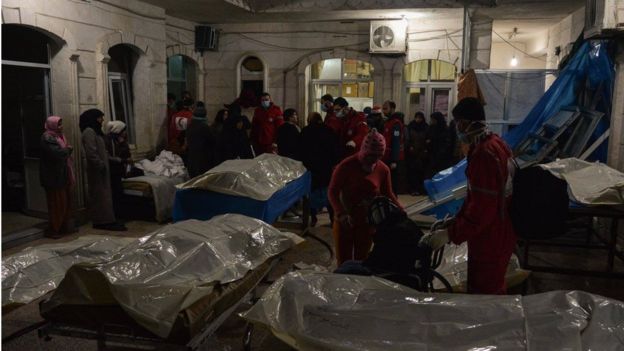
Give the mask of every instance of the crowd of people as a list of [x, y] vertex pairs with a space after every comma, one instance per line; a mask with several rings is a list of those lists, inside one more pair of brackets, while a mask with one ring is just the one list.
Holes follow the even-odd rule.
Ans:
[[[423, 238], [423, 243], [435, 249], [450, 241], [457, 243], [468, 241], [469, 251], [468, 289], [472, 292], [489, 293], [504, 293], [504, 273], [515, 243], [515, 235], [506, 211], [509, 202], [507, 161], [511, 158], [511, 151], [498, 136], [488, 132], [482, 105], [474, 98], [463, 99], [453, 110], [454, 119], [449, 126], [442, 112], [434, 112], [427, 121], [423, 112], [417, 112], [406, 126], [404, 113], [396, 111], [396, 104], [390, 100], [361, 112], [350, 107], [346, 98], [323, 95], [320, 110], [326, 115], [315, 112], [308, 113], [306, 126], [300, 130], [298, 111], [291, 108], [283, 110], [272, 101], [270, 94], [264, 92], [256, 105], [243, 95], [219, 111], [211, 123], [208, 119], [205, 105], [187, 94], [177, 103], [174, 96], [168, 95], [168, 150], [182, 157], [191, 177], [199, 176], [225, 160], [252, 158], [264, 153], [273, 153], [301, 161], [312, 174], [311, 194], [312, 226], [316, 225], [318, 212], [327, 207], [332, 225], [338, 266], [348, 261], [365, 259], [371, 250], [375, 228], [367, 219], [369, 207], [381, 195], [402, 209], [396, 195], [400, 192], [403, 171], [407, 173], [407, 185], [412, 193], [424, 193], [423, 181], [458, 161], [462, 154], [469, 156], [467, 174], [469, 188], [465, 203], [453, 221]], [[122, 178], [140, 174], [133, 166], [125, 123], [111, 120], [103, 127], [104, 113], [97, 109], [90, 109], [81, 114], [79, 123], [86, 168], [89, 214], [94, 228], [116, 231], [128, 230], [119, 221]], [[71, 195], [76, 179], [72, 156], [73, 148], [64, 137], [62, 117], [50, 116], [46, 121], [42, 138], [41, 183], [46, 190], [50, 217], [47, 236], [56, 237], [75, 230], [71, 221]], [[251, 120], [243, 113], [244, 109], [253, 112]], [[488, 250], [493, 244], [499, 249], [494, 251]]]

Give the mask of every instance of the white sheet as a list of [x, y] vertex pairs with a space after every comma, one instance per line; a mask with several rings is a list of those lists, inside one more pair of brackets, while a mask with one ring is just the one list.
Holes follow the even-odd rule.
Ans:
[[155, 207], [155, 217], [158, 222], [164, 222], [168, 220], [172, 217], [172, 211], [175, 199], [176, 185], [184, 182], [187, 178], [179, 177], [170, 177], [150, 175], [149, 175], [123, 179], [124, 182], [144, 182], [150, 184], [152, 189]]

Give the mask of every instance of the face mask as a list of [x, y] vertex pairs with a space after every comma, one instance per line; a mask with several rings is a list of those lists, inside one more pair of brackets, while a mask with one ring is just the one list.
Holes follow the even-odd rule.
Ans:
[[265, 108], [269, 108], [271, 104], [271, 102], [269, 101], [264, 100], [266, 101], [262, 101], [262, 106]]
[[327, 106], [325, 104], [321, 104], [321, 111], [323, 112], [327, 112], [328, 110]]
[[342, 110], [337, 111], [336, 113], [336, 117], [340, 118], [344, 117], [345, 113], [344, 110], [340, 109]]
[[[466, 144], [470, 144], [475, 140], [477, 136], [482, 134], [483, 133], [487, 130], [487, 126], [483, 125], [481, 127], [471, 131], [467, 132], [461, 132], [458, 127], [458, 124], [456, 124], [455, 127], [458, 140], [462, 143]], [[473, 125], [478, 122], [471, 122], [466, 129], [466, 130], [470, 130]]]

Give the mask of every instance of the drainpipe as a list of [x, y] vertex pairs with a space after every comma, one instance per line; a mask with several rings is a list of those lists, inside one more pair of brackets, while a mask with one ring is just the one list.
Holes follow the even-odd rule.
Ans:
[[464, 5], [463, 28], [462, 40], [463, 38], [462, 48], [461, 72], [464, 73], [467, 67], [467, 62], [469, 62], [470, 48], [470, 43], [471, 25], [469, 11], [467, 5]]

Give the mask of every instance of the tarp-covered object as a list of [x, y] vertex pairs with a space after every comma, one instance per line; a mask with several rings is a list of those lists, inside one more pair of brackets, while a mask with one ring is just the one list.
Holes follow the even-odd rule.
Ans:
[[557, 291], [524, 297], [510, 296], [421, 293], [376, 277], [352, 276], [300, 271], [283, 276], [267, 290], [261, 300], [242, 316], [248, 320], [268, 326], [276, 336], [299, 350], [554, 350], [615, 350], [622, 346], [624, 338], [624, 303], [579, 291]]
[[[468, 268], [467, 262], [468, 260], [468, 244], [465, 242], [460, 245], [450, 244], [446, 244], [443, 254], [442, 260], [440, 266], [435, 269], [439, 273], [448, 281], [455, 292], [465, 292], [467, 288]], [[512, 254], [505, 276], [505, 280], [508, 288], [515, 286], [523, 282], [529, 275], [529, 271], [523, 270], [520, 265], [518, 258], [515, 254]], [[437, 279], [434, 280], [434, 289], [444, 289], [444, 285]]]
[[188, 178], [178, 177], [169, 177], [150, 175], [123, 179], [123, 183], [129, 184], [136, 183], [145, 183], [149, 184], [152, 191], [152, 195], [154, 200], [155, 212], [155, 219], [159, 222], [164, 222], [171, 218], [177, 184], [184, 182]]
[[539, 166], [549, 171], [558, 178], [563, 179], [568, 183], [568, 191], [570, 199], [578, 203], [586, 205], [620, 205], [624, 204], [624, 174], [602, 163], [594, 162], [595, 163], [588, 162], [575, 158], [568, 158], [559, 160]]
[[188, 179], [188, 173], [181, 158], [177, 155], [169, 151], [164, 150], [152, 161], [146, 159], [138, 161], [134, 166], [142, 170], [143, 170], [146, 175], [150, 175], [167, 177]]
[[132, 242], [107, 262], [78, 264], [70, 268], [60, 285], [48, 302], [42, 308], [42, 315], [60, 305], [120, 305], [126, 313], [147, 330], [163, 338], [168, 336], [178, 313], [212, 291], [216, 282], [223, 284], [238, 280], [270, 258], [288, 249], [302, 240], [294, 234], [282, 232], [261, 221], [240, 215], [231, 214], [216, 217], [209, 221], [188, 220], [166, 226]]
[[178, 185], [178, 189], [199, 189], [208, 190], [219, 193], [246, 197], [257, 200], [266, 201], [289, 182], [301, 177], [307, 170], [301, 162], [288, 158], [272, 154], [263, 154], [253, 159], [246, 159], [228, 160], [213, 168], [204, 174], [194, 178], [185, 183]]
[[[585, 87], [587, 81], [588, 88], [596, 91], [597, 95], [600, 96], [596, 110], [610, 116], [612, 97], [613, 84], [615, 77], [614, 65], [608, 53], [606, 42], [596, 41], [592, 42], [588, 41], [582, 45], [543, 96], [527, 115], [523, 122], [502, 137], [513, 149], [526, 137], [540, 128], [547, 120], [558, 112], [564, 106], [578, 105], [577, 96], [579, 89]], [[425, 180], [425, 187], [430, 198], [436, 200], [451, 194], [453, 190], [465, 184], [465, 172], [467, 164], [465, 158], [452, 168], [443, 171], [437, 174], [430, 180]], [[427, 212], [441, 218], [447, 214], [454, 215], [459, 209], [463, 200], [456, 200], [450, 204], [444, 205]], [[610, 127], [608, 118], [603, 118], [598, 126], [589, 142], [589, 146]], [[607, 142], [603, 142], [590, 158], [606, 162], [607, 150]], [[486, 116], [491, 119], [497, 116]]]
[[38, 298], [55, 289], [63, 278], [68, 269], [73, 265], [82, 262], [88, 261], [92, 262], [109, 259], [116, 253], [135, 239], [94, 235], [88, 235], [69, 242], [39, 245], [35, 247], [28, 247], [20, 252], [3, 258], [2, 263], [2, 303], [3, 309], [26, 304]]

